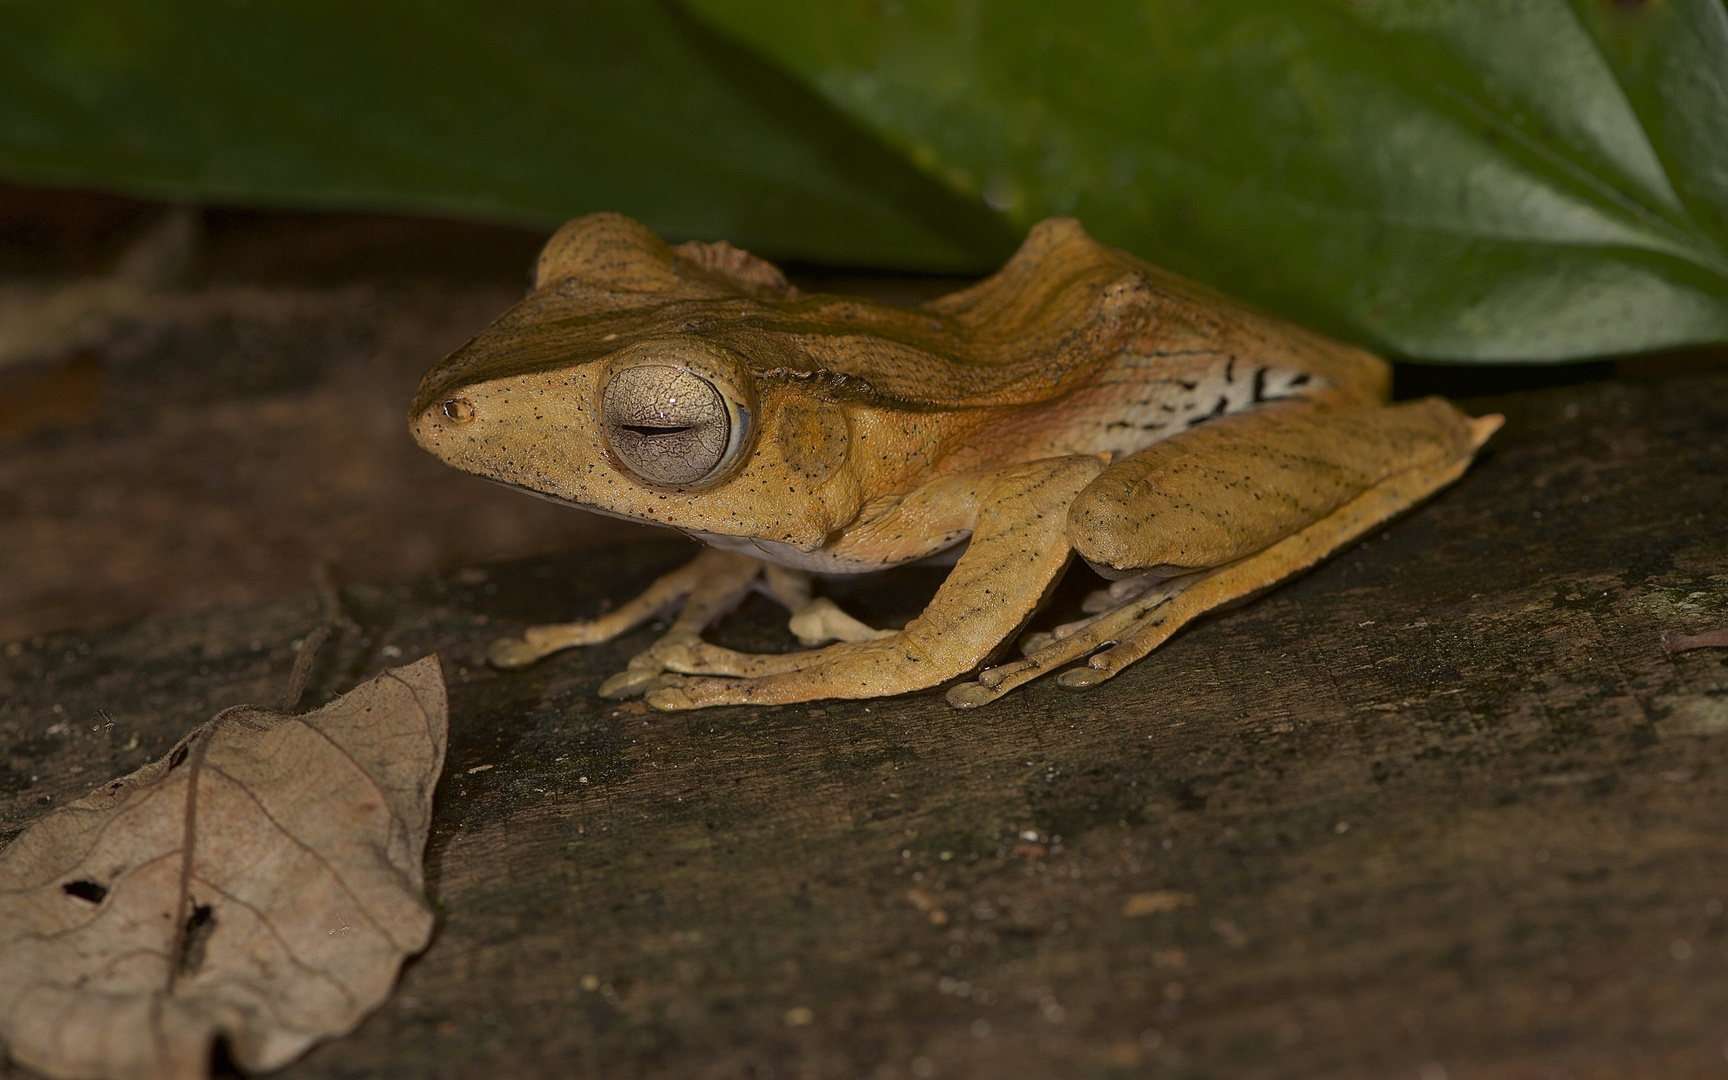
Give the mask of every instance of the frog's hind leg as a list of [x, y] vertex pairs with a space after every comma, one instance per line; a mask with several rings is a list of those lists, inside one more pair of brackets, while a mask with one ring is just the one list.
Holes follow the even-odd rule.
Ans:
[[947, 702], [957, 708], [972, 708], [987, 704], [1023, 684], [1128, 636], [1191, 583], [1199, 575], [1188, 575], [1166, 581], [1142, 591], [1112, 610], [1099, 613], [1088, 619], [1058, 627], [1056, 633], [1029, 635], [1030, 648], [1024, 658], [980, 671], [978, 681], [955, 686], [946, 695]]
[[1086, 629], [1138, 598], [1151, 589], [1169, 581], [1152, 575], [1140, 575], [1135, 577], [1114, 581], [1108, 588], [1093, 591], [1083, 600], [1082, 611], [1086, 613], [1086, 618], [1059, 625], [1050, 631], [1027, 634], [1021, 641], [1019, 647], [1023, 655], [1029, 656], [1060, 640]]
[[1062, 673], [1057, 682], [1067, 688], [1084, 688], [1101, 683], [1156, 648], [1188, 622], [1207, 611], [1248, 599], [1315, 565], [1371, 530], [1429, 497], [1461, 476], [1471, 461], [1471, 452], [1449, 460], [1418, 466], [1385, 481], [1313, 525], [1255, 555], [1209, 573], [1144, 617], [1119, 643], [1093, 656], [1087, 666]]
[[[1315, 565], [1361, 535], [1424, 500], [1462, 475], [1477, 449], [1500, 424], [1499, 416], [1470, 421], [1437, 400], [1391, 409], [1375, 409], [1358, 424], [1338, 424], [1339, 417], [1282, 417], [1264, 426], [1288, 437], [1315, 456], [1274, 458], [1269, 469], [1243, 431], [1222, 433], [1199, 472], [1249, 506], [1261, 501], [1275, 502], [1273, 512], [1217, 521], [1217, 508], [1186, 498], [1179, 482], [1166, 484], [1166, 474], [1143, 471], [1140, 510], [1157, 519], [1168, 534], [1141, 546], [1141, 566], [1166, 572], [1185, 569], [1177, 559], [1223, 553], [1234, 556], [1211, 568], [1193, 569], [1146, 588], [1117, 607], [1043, 637], [1023, 659], [982, 672], [978, 682], [954, 687], [948, 702], [962, 708], [986, 704], [1019, 685], [1099, 649], [1086, 666], [1063, 673], [1058, 682], [1073, 689], [1098, 684], [1139, 659], [1201, 613], [1247, 599]], [[1278, 514], [1313, 512], [1322, 511], [1308, 524], [1291, 533]], [[1082, 554], [1095, 555], [1110, 545], [1086, 545], [1077, 538]], [[1265, 484], [1283, 480], [1287, 487], [1268, 496]], [[1132, 559], [1122, 559], [1109, 569], [1131, 569]], [[1327, 438], [1304, 440], [1319, 431]]]

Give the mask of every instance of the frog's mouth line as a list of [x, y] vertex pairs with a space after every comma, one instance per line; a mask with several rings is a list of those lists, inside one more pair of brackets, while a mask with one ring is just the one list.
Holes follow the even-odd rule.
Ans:
[[652, 517], [613, 511], [597, 505], [580, 502], [534, 488], [520, 482], [479, 473], [473, 473], [483, 479], [494, 484], [523, 493], [568, 509], [573, 509], [614, 519], [671, 529], [678, 528]]

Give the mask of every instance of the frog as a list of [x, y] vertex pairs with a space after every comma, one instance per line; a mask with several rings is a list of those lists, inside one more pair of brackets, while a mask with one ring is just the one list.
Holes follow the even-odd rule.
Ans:
[[[595, 618], [533, 626], [492, 644], [487, 657], [497, 669], [521, 669], [563, 649], [601, 644], [658, 619], [665, 632], [598, 688], [604, 698], [641, 697], [656, 710], [876, 698], [948, 686], [945, 701], [962, 710], [984, 706], [1044, 674], [1071, 690], [1100, 686], [1205, 613], [1245, 602], [1310, 569], [1458, 480], [1503, 417], [1470, 417], [1440, 397], [1392, 403], [1389, 365], [1377, 355], [1284, 320], [1093, 238], [1075, 218], [1042, 220], [992, 275], [915, 307], [797, 289], [775, 265], [725, 241], [669, 243], [626, 216], [599, 212], [568, 222], [543, 247], [526, 297], [424, 375], [408, 413], [415, 441], [450, 466], [561, 504], [678, 530], [705, 545], [696, 557]], [[951, 565], [926, 607], [901, 628], [874, 628], [818, 593], [818, 580], [931, 562]], [[703, 636], [753, 592], [785, 606], [799, 649], [775, 654], [732, 651]], [[1075, 618], [1032, 634], [1024, 631], [1076, 560], [1102, 577]]]

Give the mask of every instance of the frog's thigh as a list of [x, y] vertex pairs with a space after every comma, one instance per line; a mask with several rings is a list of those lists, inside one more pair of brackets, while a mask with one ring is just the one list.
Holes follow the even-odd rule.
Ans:
[[1320, 412], [1303, 403], [1278, 405], [1209, 422], [1179, 436], [1155, 444], [1109, 467], [1077, 498], [1069, 514], [1069, 535], [1079, 554], [1107, 577], [1124, 577], [1147, 572], [1168, 576], [1230, 563], [1305, 528], [1388, 477], [1429, 462], [1448, 460], [1475, 448], [1471, 422], [1443, 399], [1433, 398], [1396, 406]]
[[821, 698], [869, 698], [930, 687], [972, 668], [1025, 622], [1071, 557], [1064, 533], [1066, 506], [1103, 466], [1093, 457], [1070, 457], [1036, 462], [1010, 469], [995, 477], [982, 502], [968, 548], [924, 612], [901, 631], [879, 641], [842, 643], [798, 656], [818, 660], [796, 670], [747, 679], [695, 678], [653, 691], [647, 700], [662, 709], [682, 709], [723, 704], [796, 702]]
[[1433, 495], [1463, 474], [1479, 446], [1501, 425], [1502, 417], [1490, 416], [1468, 422], [1470, 437], [1464, 446], [1449, 456], [1420, 463], [1386, 478], [1315, 523], [1255, 554], [1204, 574], [1166, 602], [1149, 611], [1115, 646], [1092, 657], [1087, 667], [1067, 671], [1059, 679], [1062, 685], [1076, 688], [1094, 685], [1108, 678], [1156, 648], [1188, 622], [1205, 612], [1249, 597], [1310, 568], [1369, 531]]

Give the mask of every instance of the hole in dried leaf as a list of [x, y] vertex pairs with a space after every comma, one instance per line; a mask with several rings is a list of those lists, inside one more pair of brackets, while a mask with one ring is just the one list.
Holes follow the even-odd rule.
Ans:
[[195, 973], [203, 964], [207, 944], [216, 927], [216, 920], [211, 905], [197, 905], [187, 920], [182, 937], [179, 968], [180, 974], [189, 975]]
[[107, 888], [93, 881], [87, 880], [79, 880], [66, 883], [61, 887], [66, 894], [94, 904], [100, 904], [109, 892]]
[[182, 744], [174, 749], [169, 759], [168, 766], [168, 770], [171, 771], [183, 763], [189, 752], [189, 748], [186, 744]]
[[210, 1080], [222, 1080], [220, 1078], [243, 1077], [247, 1075], [238, 1065], [234, 1059], [231, 1045], [226, 1035], [216, 1037], [212, 1047], [209, 1071]]

